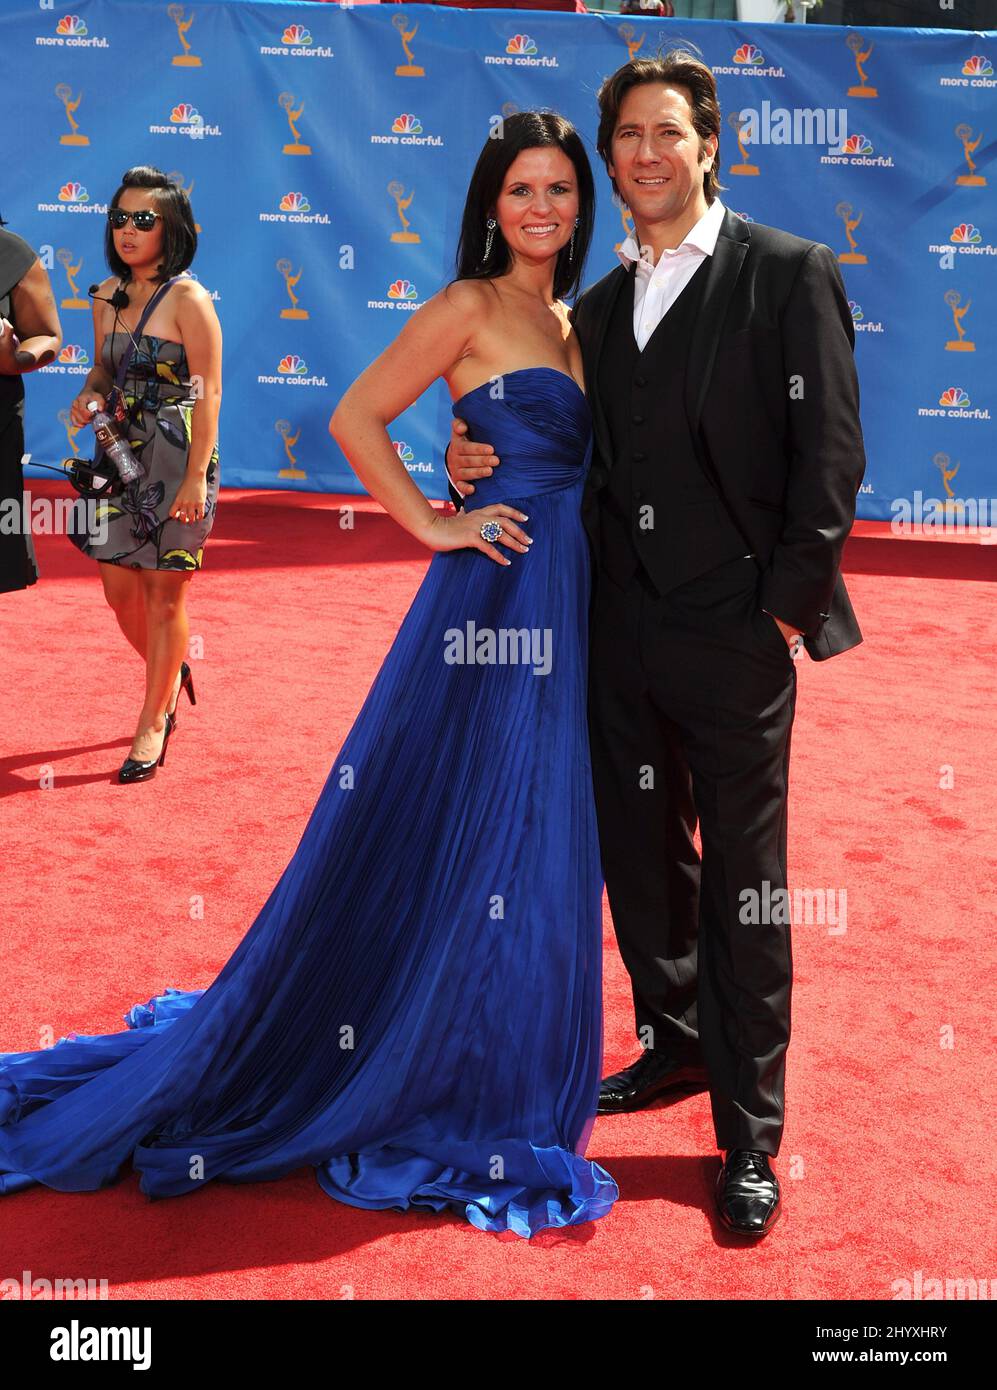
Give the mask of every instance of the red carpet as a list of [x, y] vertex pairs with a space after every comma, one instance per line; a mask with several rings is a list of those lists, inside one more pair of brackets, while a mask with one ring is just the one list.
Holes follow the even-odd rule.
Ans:
[[[991, 994], [997, 850], [993, 775], [996, 547], [891, 541], [871, 528], [851, 540], [845, 566], [866, 644], [827, 663], [800, 662], [790, 825], [791, 885], [847, 893], [847, 930], [795, 924], [794, 1035], [788, 1062], [786, 1137], [776, 1168], [784, 1184], [784, 1218], [761, 1245], [741, 1247], [717, 1228], [709, 1190], [717, 1162], [706, 1095], [632, 1116], [599, 1119], [588, 1153], [614, 1173], [623, 1196], [606, 1220], [529, 1241], [481, 1234], [459, 1217], [362, 1212], [331, 1201], [306, 1168], [274, 1184], [210, 1184], [200, 1193], [150, 1203], [132, 1172], [101, 1193], [61, 1194], [39, 1187], [0, 1200], [0, 1278], [106, 1278], [111, 1298], [893, 1298], [894, 1281], [993, 1275], [993, 1032]], [[429, 556], [367, 500], [303, 494], [226, 491], [189, 599], [197, 708], [182, 701], [164, 769], [144, 787], [119, 788], [112, 775], [127, 751], [141, 699], [141, 669], [104, 602], [96, 569], [63, 538], [37, 538], [43, 580], [26, 593], [1, 596], [5, 682], [0, 767], [4, 866], [0, 1051], [34, 1049], [70, 1032], [113, 1032], [129, 1006], [171, 986], [208, 986], [247, 929], [291, 855], [333, 760], [425, 570]], [[629, 989], [606, 914], [606, 1071], [635, 1057]], [[340, 527], [342, 505], [356, 507], [355, 530]], [[32, 481], [36, 497], [61, 487]]]

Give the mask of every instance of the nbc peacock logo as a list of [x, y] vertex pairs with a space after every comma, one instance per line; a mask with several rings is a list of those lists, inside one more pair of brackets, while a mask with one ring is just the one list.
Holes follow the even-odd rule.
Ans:
[[506, 42], [504, 53], [485, 53], [482, 60], [487, 64], [494, 65], [556, 68], [558, 64], [557, 56], [540, 53], [538, 45], [530, 35], [525, 33], [514, 33]]
[[46, 212], [103, 215], [107, 213], [107, 203], [91, 202], [89, 193], [85, 185], [77, 180], [68, 180], [59, 187], [56, 201], [48, 202], [39, 202], [36, 206], [38, 212]]
[[849, 300], [848, 304], [855, 331], [861, 333], [884, 333], [883, 323], [866, 319], [862, 306], [854, 300]]
[[208, 123], [195, 105], [189, 102], [184, 101], [174, 104], [170, 109], [168, 123], [149, 125], [149, 134], [186, 135], [193, 139], [202, 139], [209, 136], [217, 136], [221, 134], [220, 126]]
[[279, 199], [276, 211], [261, 211], [258, 216], [259, 222], [265, 222], [330, 225], [329, 213], [318, 211], [313, 211], [307, 193], [295, 190], [287, 190]]
[[317, 43], [306, 25], [296, 22], [285, 25], [280, 32], [280, 42], [259, 45], [260, 56], [297, 59], [332, 58], [334, 54], [331, 47]]
[[990, 420], [990, 411], [988, 407], [972, 406], [968, 392], [960, 385], [951, 385], [942, 392], [935, 405], [917, 408], [918, 416], [939, 417], [948, 419], [957, 418], [965, 420]]
[[61, 364], [69, 366], [85, 366], [89, 364], [88, 354], [85, 348], [79, 344], [71, 343], [65, 345], [60, 352], [57, 360]]
[[741, 45], [735, 50], [732, 60], [735, 64], [744, 65], [759, 65], [764, 63], [764, 56], [761, 50], [751, 43], [746, 43]]
[[942, 268], [951, 268], [954, 263], [954, 256], [997, 256], [997, 245], [993, 245], [986, 241], [982, 230], [971, 222], [965, 221], [957, 224], [951, 228], [946, 241], [928, 246], [929, 252], [939, 257]]
[[170, 115], [170, 121], [176, 124], [189, 125], [196, 125], [203, 124], [203, 118], [195, 107], [189, 103], [180, 103], [172, 108]]
[[854, 166], [873, 166], [883, 168], [892, 168], [895, 164], [892, 156], [874, 153], [873, 145], [864, 133], [852, 133], [843, 142], [820, 159], [820, 164], [848, 164]]
[[324, 387], [328, 384], [324, 376], [309, 375], [305, 359], [294, 352], [283, 355], [277, 365], [276, 372], [268, 374], [260, 373], [257, 377], [258, 384], [303, 387]]
[[371, 144], [379, 144], [442, 147], [444, 142], [441, 135], [427, 134], [418, 115], [411, 112], [404, 112], [396, 115], [392, 121], [389, 133], [372, 133], [370, 137]]
[[[68, 49], [80, 48], [87, 49], [108, 49], [110, 45], [107, 37], [91, 34], [85, 21], [79, 14], [63, 14], [57, 21], [52, 32], [35, 34], [34, 41], [36, 47], [52, 47]], [[52, 0], [40, 0], [36, 8], [47, 10], [53, 9]]]
[[433, 463], [417, 462], [412, 448], [405, 440], [392, 440], [396, 452], [408, 471], [422, 473], [433, 473]]
[[997, 81], [991, 60], [984, 54], [973, 54], [962, 65], [958, 75], [947, 75], [939, 77], [939, 86], [952, 87], [986, 89], [997, 86]]
[[726, 63], [710, 66], [715, 76], [727, 76], [785, 78], [785, 70], [779, 65], [767, 64], [764, 53], [754, 43], [746, 42], [739, 45]]
[[846, 139], [840, 148], [840, 152], [849, 156], [866, 155], [873, 153], [873, 147], [865, 135], [861, 134], [853, 134]]
[[371, 309], [388, 309], [404, 311], [412, 311], [420, 307], [418, 299], [418, 292], [415, 284], [406, 278], [401, 277], [392, 281], [387, 288], [385, 298], [381, 300], [367, 300], [367, 307]]

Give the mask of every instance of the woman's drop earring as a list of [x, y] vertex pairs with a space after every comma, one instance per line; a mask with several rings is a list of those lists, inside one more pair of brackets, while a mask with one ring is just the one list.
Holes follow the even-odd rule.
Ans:
[[486, 222], [486, 235], [484, 253], [484, 260], [487, 261], [490, 255], [493, 241], [494, 230], [497, 226], [497, 221], [493, 218], [488, 218]]
[[573, 259], [575, 239], [575, 234], [577, 229], [580, 224], [580, 217], [576, 217], [569, 244], [569, 254], [568, 258], [569, 262]]

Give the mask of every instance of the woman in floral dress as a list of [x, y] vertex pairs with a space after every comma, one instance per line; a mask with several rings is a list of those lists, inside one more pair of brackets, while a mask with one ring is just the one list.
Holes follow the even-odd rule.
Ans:
[[[185, 601], [187, 583], [202, 563], [205, 542], [214, 520], [219, 480], [217, 430], [221, 393], [221, 329], [209, 294], [187, 271], [196, 251], [197, 235], [187, 194], [158, 170], [141, 166], [128, 170], [109, 207], [105, 254], [114, 273], [101, 283], [94, 301], [95, 363], [71, 408], [72, 423], [86, 426], [90, 401], [121, 419], [143, 476], [100, 503], [90, 530], [71, 536], [83, 553], [98, 561], [105, 595], [125, 636], [146, 663], [145, 691], [130, 752], [118, 775], [122, 782], [148, 780], [163, 760], [182, 684], [193, 701], [191, 674], [184, 659], [189, 638]], [[133, 337], [144, 309], [158, 288], [178, 276], [157, 303], [140, 338]], [[111, 389], [123, 353], [133, 339], [136, 346], [121, 393]], [[111, 304], [117, 290], [127, 294], [127, 303]]]

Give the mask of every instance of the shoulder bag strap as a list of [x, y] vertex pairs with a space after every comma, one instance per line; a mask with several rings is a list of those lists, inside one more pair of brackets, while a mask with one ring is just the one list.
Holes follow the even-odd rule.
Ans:
[[130, 335], [128, 344], [123, 353], [116, 372], [115, 384], [122, 391], [126, 375], [135, 351], [135, 346], [140, 339], [145, 325], [157, 304], [179, 277], [175, 275], [158, 288], [145, 307], [135, 331]]

